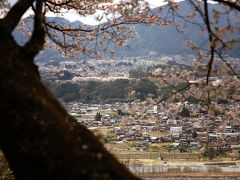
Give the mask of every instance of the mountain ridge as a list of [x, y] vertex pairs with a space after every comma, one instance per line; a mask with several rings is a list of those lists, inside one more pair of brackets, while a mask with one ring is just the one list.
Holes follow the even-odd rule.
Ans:
[[[124, 47], [109, 46], [109, 51], [114, 50], [117, 57], [157, 56], [166, 55], [181, 55], [194, 54], [194, 52], [188, 49], [183, 43], [184, 40], [191, 40], [199, 46], [207, 49], [208, 43], [206, 35], [201, 35], [201, 29], [199, 29], [195, 26], [191, 24], [185, 24], [185, 32], [182, 36], [174, 27], [170, 26], [165, 27], [161, 29], [157, 26], [148, 26], [139, 24], [135, 25], [135, 27], [135, 31], [139, 34], [140, 38], [132, 38], [130, 42]], [[45, 49], [41, 54], [37, 56], [36, 61], [47, 61], [53, 59], [62, 60], [66, 60], [66, 58], [62, 57], [62, 52]], [[48, 20], [57, 23], [61, 23], [70, 25], [74, 27], [77, 27], [83, 24], [81, 21], [77, 21], [71, 22], [68, 20], [61, 17], [48, 17]], [[183, 1], [179, 3], [180, 7], [179, 14], [184, 15], [188, 14], [193, 11], [190, 6], [187, 2]], [[232, 50], [225, 53], [232, 57], [240, 57], [240, 48], [238, 43], [237, 49]], [[209, 4], [209, 10], [216, 9], [221, 11], [221, 6], [217, 4]], [[19, 34], [19, 32], [14, 32], [14, 36], [17, 42], [24, 40]], [[219, 22], [219, 26], [223, 26], [226, 25], [226, 19], [223, 19], [222, 22]], [[239, 17], [234, 17], [233, 21], [240, 25]], [[184, 24], [183, 20], [179, 18], [176, 18], [176, 23], [180, 23]], [[200, 18], [198, 15], [195, 18], [196, 23], [200, 21]], [[157, 13], [157, 8], [152, 9], [152, 13]], [[83, 59], [84, 57], [80, 54], [77, 59]], [[110, 57], [110, 54], [104, 54], [104, 57]], [[236, 33], [234, 36], [238, 37]], [[28, 21], [31, 23], [31, 20]]]

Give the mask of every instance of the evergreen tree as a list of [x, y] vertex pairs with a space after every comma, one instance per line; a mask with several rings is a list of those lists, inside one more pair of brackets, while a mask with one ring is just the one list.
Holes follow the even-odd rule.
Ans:
[[185, 117], [190, 117], [190, 111], [184, 106], [182, 110], [179, 114], [180, 116]]
[[95, 116], [95, 120], [97, 121], [101, 121], [102, 116], [100, 112], [97, 112]]

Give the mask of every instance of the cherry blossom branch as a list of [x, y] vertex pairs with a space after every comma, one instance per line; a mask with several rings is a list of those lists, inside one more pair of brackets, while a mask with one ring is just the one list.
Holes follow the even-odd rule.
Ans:
[[47, 3], [51, 4], [55, 6], [60, 6], [67, 5], [72, 2], [72, 0], [64, 1], [66, 2], [57, 3], [53, 1], [45, 0], [45, 3]]
[[[238, 4], [231, 1], [219, 0], [212, 0], [219, 3], [221, 3], [230, 7], [239, 11], [240, 11], [240, 5], [238, 5]], [[237, 0], [236, 2], [238, 2]]]
[[5, 24], [4, 31], [7, 32], [11, 33], [18, 24], [20, 20], [23, 15], [31, 6], [35, 0], [18, 0], [14, 6], [13, 6], [5, 17], [5, 18], [1, 20], [3, 25]]

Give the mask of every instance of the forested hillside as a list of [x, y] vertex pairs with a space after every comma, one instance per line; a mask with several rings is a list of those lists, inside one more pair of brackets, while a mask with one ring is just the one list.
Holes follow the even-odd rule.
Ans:
[[159, 94], [159, 90], [157, 86], [152, 82], [146, 78], [145, 79], [135, 80], [123, 80], [119, 79], [119, 80], [107, 82], [98, 82], [94, 81], [84, 82], [77, 84], [71, 82], [61, 83], [58, 84], [54, 82], [44, 82], [52, 91], [56, 97], [66, 102], [77, 101], [84, 103], [104, 103], [123, 102], [127, 102], [137, 100], [137, 99], [142, 100], [149, 96], [156, 98]]

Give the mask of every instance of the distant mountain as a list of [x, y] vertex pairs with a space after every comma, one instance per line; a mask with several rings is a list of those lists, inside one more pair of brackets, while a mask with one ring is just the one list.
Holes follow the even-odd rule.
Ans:
[[[148, 56], [173, 55], [178, 54], [182, 55], [187, 54], [192, 54], [194, 53], [184, 46], [183, 41], [187, 39], [191, 40], [199, 46], [205, 48], [208, 46], [207, 41], [207, 35], [201, 35], [201, 30], [198, 26], [191, 24], [186, 24], [181, 18], [176, 18], [176, 23], [180, 23], [184, 25], [185, 34], [181, 35], [174, 27], [170, 26], [165, 27], [161, 29], [157, 26], [135, 25], [135, 29], [141, 37], [135, 38], [129, 43], [124, 47], [114, 47], [110, 42], [109, 49], [116, 51], [116, 56], [126, 57], [133, 56]], [[60, 60], [66, 60], [61, 56], [61, 52], [54, 51], [49, 49], [42, 52], [35, 60], [42, 61], [47, 61], [51, 59]], [[70, 25], [74, 27], [77, 27], [82, 24], [80, 21], [71, 22], [63, 18], [59, 17], [49, 17], [48, 20], [58, 24], [58, 23]], [[192, 13], [192, 8], [187, 2], [183, 1], [180, 4], [180, 10], [177, 12], [183, 16]], [[226, 52], [229, 56], [236, 57], [240, 57], [240, 44], [236, 49]], [[14, 32], [14, 36], [16, 40], [20, 43], [24, 43], [27, 39], [20, 34], [20, 32]], [[236, 25], [240, 25], [240, 17], [236, 17], [235, 15], [231, 14], [230, 18]], [[222, 12], [222, 7], [216, 4], [209, 4], [209, 10], [215, 9]], [[227, 19], [222, 18], [218, 25], [221, 27], [225, 26], [227, 23]], [[201, 17], [196, 16], [194, 20], [196, 22], [201, 22]], [[31, 26], [32, 23], [32, 19], [28, 18], [27, 21]], [[153, 9], [151, 13], [156, 13], [158, 9]], [[239, 35], [234, 34], [231, 36], [239, 37]], [[80, 59], [85, 58], [80, 55], [79, 57]], [[212, 17], [211, 13], [209, 17]], [[163, 10], [165, 7], [163, 5]]]
[[[48, 21], [56, 24], [67, 25], [71, 25], [73, 27], [78, 27], [82, 25], [83, 23], [79, 21], [77, 21], [71, 22], [66, 19], [65, 19], [61, 17], [47, 17]], [[28, 39], [27, 37], [22, 35], [22, 32], [20, 32], [16, 30], [13, 33], [13, 35], [16, 41], [21, 44], [24, 44]], [[33, 19], [29, 17], [24, 19], [26, 21], [26, 25], [24, 26], [29, 27], [27, 26], [33, 27]], [[25, 31], [27, 31], [26, 29]]]
[[[181, 18], [176, 18], [176, 23], [184, 26], [183, 30], [185, 31], [185, 35], [181, 35], [174, 27], [170, 26], [165, 27], [161, 29], [157, 26], [153, 26], [135, 25], [136, 30], [139, 34], [141, 38], [134, 39], [125, 47], [121, 49], [118, 49], [120, 54], [128, 56], [133, 56], [137, 55], [142, 56], [146, 55], [155, 54], [158, 56], [164, 54], [168, 55], [181, 54], [192, 54], [193, 52], [188, 49], [183, 43], [183, 40], [191, 40], [199, 46], [203, 48], [207, 48], [208, 44], [206, 33], [205, 35], [201, 35], [201, 30], [198, 26], [191, 24], [187, 24]], [[192, 7], [184, 1], [183, 1], [179, 3], [180, 5], [180, 9], [178, 13], [183, 16], [189, 15], [192, 11]], [[235, 49], [225, 53], [231, 56], [240, 56], [240, 45]], [[230, 17], [231, 21], [235, 23], [234, 25], [240, 25], [240, 16], [237, 17], [232, 13]], [[222, 7], [216, 4], [209, 4], [209, 10], [215, 9], [221, 12], [222, 11]], [[221, 20], [218, 24], [219, 27], [223, 27], [227, 25], [227, 18], [221, 18]], [[198, 23], [202, 22], [201, 17], [196, 15], [194, 22]], [[239, 34], [235, 33], [230, 37], [240, 37]], [[152, 12], [156, 14], [157, 9], [153, 9]], [[210, 13], [210, 18], [213, 15]]]

